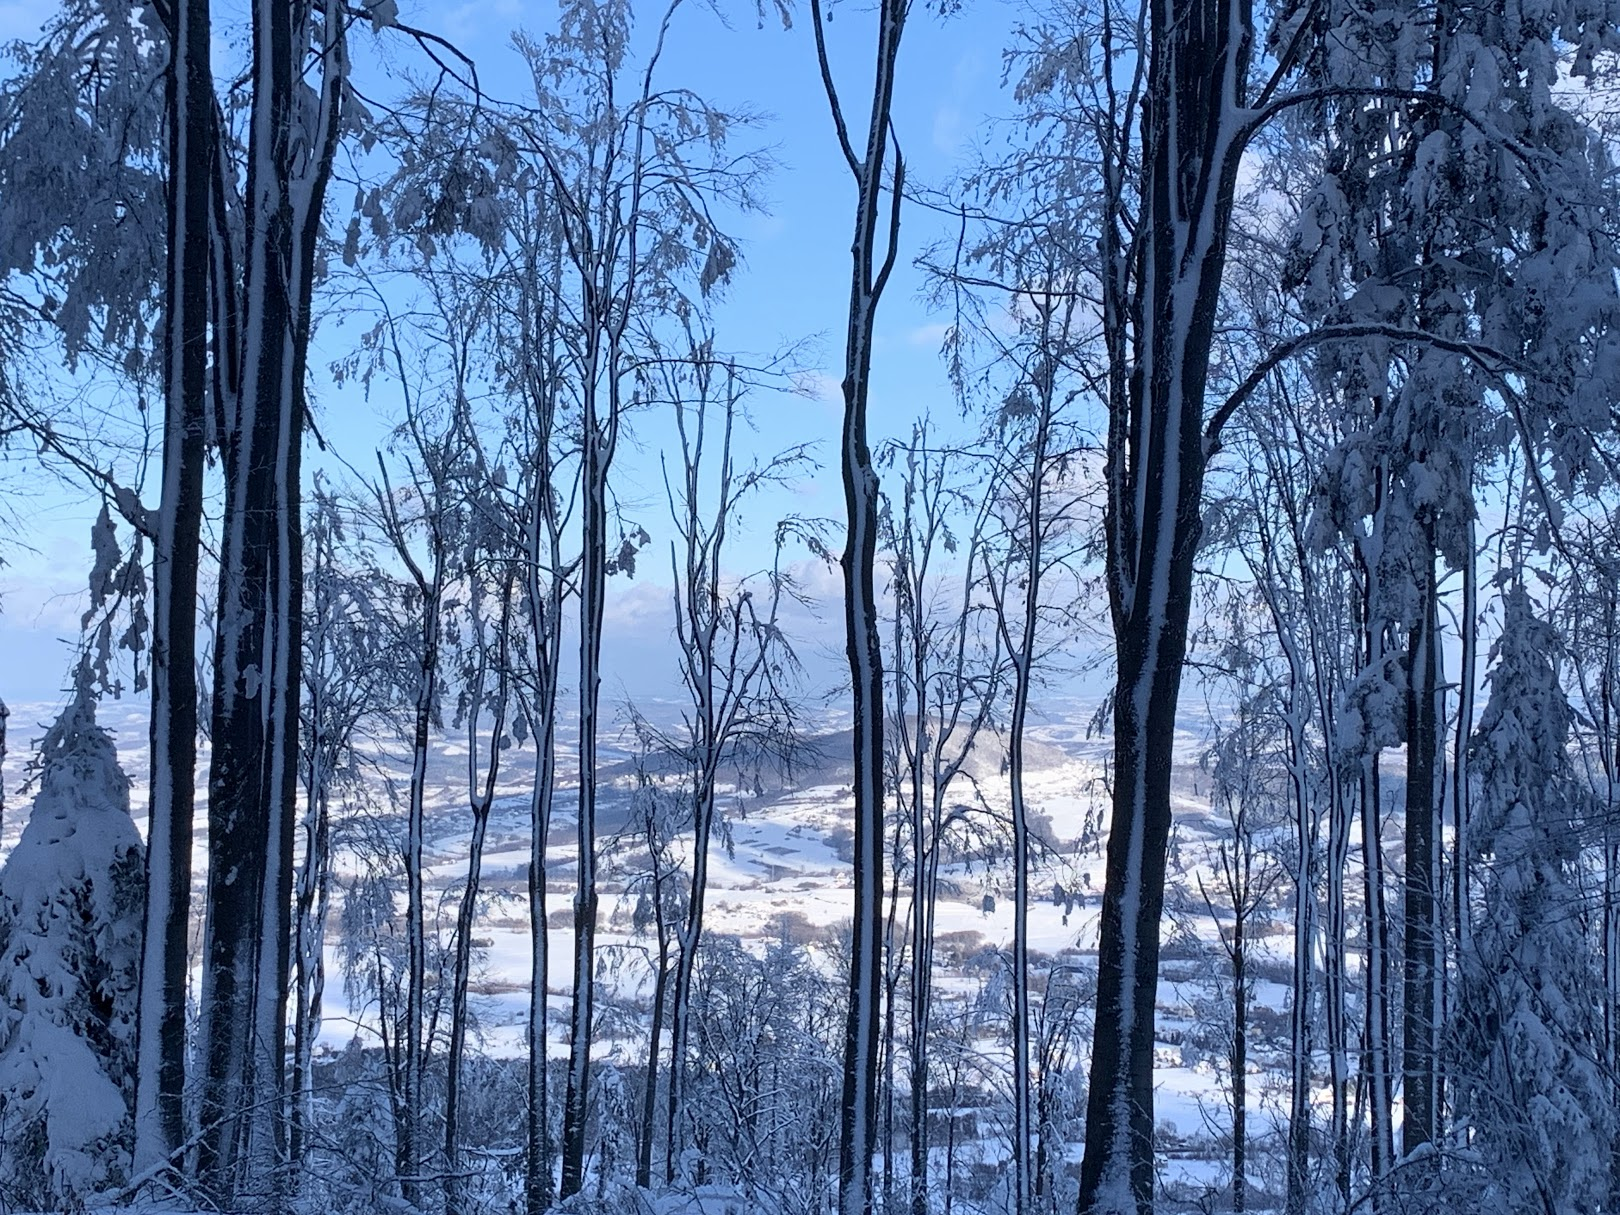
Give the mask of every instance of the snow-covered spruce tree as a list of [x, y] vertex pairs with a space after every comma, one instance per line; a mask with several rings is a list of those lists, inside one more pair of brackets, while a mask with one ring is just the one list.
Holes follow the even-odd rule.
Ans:
[[[1620, 1108], [1620, 951], [1620, 563], [1620, 538], [1614, 530], [1620, 516], [1567, 533], [1555, 576], [1564, 593], [1549, 614], [1565, 640], [1563, 678], [1577, 711], [1571, 733], [1572, 752], [1596, 801], [1592, 814], [1599, 827], [1601, 915], [1598, 931], [1604, 963], [1605, 1012], [1604, 1047], [1613, 1107]], [[1620, 1134], [1612, 1134], [1609, 1203], [1620, 1210]]]
[[[1616, 248], [1601, 217], [1608, 207], [1608, 156], [1576, 106], [1552, 89], [1562, 72], [1591, 77], [1604, 67], [1593, 56], [1620, 35], [1613, 6], [1554, 3], [1508, 21], [1490, 7], [1395, 5], [1375, 13], [1335, 3], [1297, 16], [1310, 104], [1298, 116], [1324, 151], [1322, 179], [1301, 206], [1295, 275], [1308, 319], [1344, 339], [1322, 350], [1319, 368], [1344, 396], [1344, 434], [1324, 473], [1319, 517], [1356, 548], [1367, 599], [1364, 686], [1381, 685], [1406, 705], [1390, 721], [1389, 741], [1407, 740], [1401, 1149], [1408, 1155], [1439, 1140], [1444, 1112], [1439, 1043], [1446, 975], [1440, 826], [1445, 809], [1446, 682], [1441, 676], [1439, 562], [1464, 573], [1461, 688], [1472, 686], [1475, 499], [1482, 476], [1513, 447], [1526, 462], [1537, 509], [1556, 527], [1562, 496], [1591, 474], [1593, 436], [1613, 425], [1602, 399], [1612, 399]], [[1369, 1003], [1374, 1182], [1394, 1164], [1389, 1090], [1375, 1008]], [[1449, 874], [1453, 909], [1465, 905], [1469, 848]], [[1377, 780], [1374, 730], [1361, 748], [1366, 788]], [[1468, 827], [1466, 796], [1451, 802], [1461, 835]], [[1463, 794], [1467, 749], [1458, 747], [1456, 788]], [[1459, 714], [1464, 733], [1473, 708], [1465, 693]], [[1376, 832], [1367, 831], [1369, 861], [1376, 861]], [[1380, 927], [1369, 915], [1370, 950]], [[1376, 794], [1363, 807], [1376, 820]]]
[[[152, 542], [151, 720], [152, 770], [149, 930], [145, 933], [148, 1000], [141, 1013], [136, 1170], [165, 1159], [182, 1138], [180, 1095], [184, 1077], [185, 961], [196, 730], [195, 619], [207, 359], [209, 196], [214, 115], [208, 71], [208, 3], [200, 0], [156, 6], [117, 0], [70, 0], [55, 8], [37, 43], [8, 48], [15, 67], [0, 92], [0, 278], [27, 284], [4, 308], [0, 361], [0, 438], [12, 427], [33, 437], [43, 456], [57, 458], [109, 491], [118, 511]], [[79, 375], [148, 384], [162, 367], [164, 477], [157, 509], [146, 510], [136, 494], [113, 483], [107, 458], [46, 419], [47, 405], [4, 392], [23, 351], [46, 346]], [[52, 379], [48, 365], [27, 378], [49, 403]], [[40, 310], [17, 306], [38, 294]]]
[[55, 1210], [123, 1181], [128, 1169], [134, 1077], [134, 1022], [143, 897], [143, 848], [129, 813], [129, 780], [120, 769], [112, 738], [95, 723], [95, 705], [86, 681], [41, 742], [40, 789], [20, 841], [0, 871], [0, 1187], [12, 1203]]
[[1578, 874], [1584, 792], [1566, 746], [1573, 715], [1554, 666], [1562, 642], [1553, 627], [1537, 617], [1526, 589], [1517, 584], [1505, 595], [1503, 632], [1495, 647], [1490, 698], [1471, 746], [1476, 786], [1473, 831], [1481, 862], [1471, 947], [1464, 959], [1455, 1042], [1459, 1102], [1485, 1173], [1481, 1209], [1566, 1215], [1598, 1211], [1608, 1190], [1610, 1091], [1601, 1062], [1602, 970], [1586, 932]]

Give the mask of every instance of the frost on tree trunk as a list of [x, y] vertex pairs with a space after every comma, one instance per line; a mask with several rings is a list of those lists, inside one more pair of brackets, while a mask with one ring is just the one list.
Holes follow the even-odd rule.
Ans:
[[[566, 579], [562, 556], [561, 486], [556, 483], [551, 443], [557, 412], [555, 394], [548, 382], [531, 383], [535, 426], [529, 494], [525, 590], [532, 633], [533, 686], [529, 712], [536, 751], [536, 768], [530, 806], [530, 848], [527, 887], [530, 922], [531, 983], [527, 1024], [527, 1106], [525, 1124], [525, 1204], [527, 1215], [539, 1215], [551, 1205], [553, 1191], [552, 1160], [548, 1121], [548, 992], [549, 954], [546, 870], [555, 791], [558, 684], [562, 653], [562, 619]], [[532, 310], [526, 282], [523, 300], [526, 342], [531, 341]]]
[[163, 481], [156, 523], [153, 568], [154, 611], [151, 671], [151, 792], [148, 822], [147, 891], [138, 1022], [135, 1169], [140, 1174], [168, 1165], [185, 1138], [182, 1096], [185, 1083], [187, 940], [189, 926], [197, 728], [196, 611], [203, 486], [204, 431], [208, 389], [208, 328], [212, 304], [209, 281], [214, 90], [209, 59], [210, 22], [208, 0], [181, 0], [167, 7], [166, 25], [172, 50], [166, 75], [169, 136], [168, 257], [165, 283]]
[[[1106, 288], [1112, 323], [1136, 323], [1129, 351], [1115, 338], [1108, 446], [1108, 577], [1117, 655], [1112, 813], [1101, 920], [1097, 1005], [1079, 1203], [1082, 1215], [1134, 1215], [1151, 1210], [1153, 1186], [1153, 1049], [1161, 918], [1169, 831], [1176, 709], [1191, 606], [1193, 559], [1201, 532], [1200, 501], [1206, 455], [1204, 396], [1241, 140], [1238, 116], [1247, 67], [1250, 29], [1234, 3], [1214, 0], [1185, 5], [1156, 0], [1151, 9], [1151, 62], [1142, 164], [1142, 215], [1134, 294], [1111, 279]], [[1112, 245], [1114, 267], [1125, 259]]]
[[882, 175], [891, 143], [890, 119], [897, 57], [908, 6], [898, 0], [884, 0], [879, 9], [873, 93], [863, 153], [855, 152], [831, 73], [819, 0], [813, 0], [812, 17], [820, 64], [842, 150], [857, 188], [842, 392], [844, 405], [840, 452], [847, 530], [842, 557], [846, 651], [852, 689], [854, 800], [854, 907], [840, 1130], [839, 1207], [842, 1215], [864, 1215], [872, 1209], [871, 1168], [878, 1144], [877, 1080], [880, 1066], [883, 929], [883, 672], [874, 573], [879, 501], [878, 482], [867, 440], [867, 406], [876, 310], [896, 255], [904, 165], [897, 145], [894, 150], [894, 177], [886, 243], [880, 230]]
[[136, 999], [141, 927], [143, 849], [129, 812], [129, 781], [119, 768], [112, 738], [95, 723], [95, 703], [83, 685], [42, 741], [39, 791], [23, 834], [0, 871], [0, 1110], [6, 1125], [5, 1151], [0, 1153], [0, 1181], [9, 1202], [40, 1210], [78, 1209], [98, 1192], [122, 1184], [129, 1176], [130, 1107], [133, 1096]]
[[581, 1191], [584, 1183], [595, 982], [594, 963], [598, 898], [596, 868], [597, 742], [601, 647], [607, 571], [607, 489], [618, 417], [616, 396], [606, 405], [607, 419], [598, 417], [596, 393], [588, 393], [583, 427], [583, 552], [580, 582], [580, 656], [578, 748], [577, 875], [574, 903], [574, 997], [571, 1012], [569, 1058], [565, 1092], [560, 1194], [565, 1199]]
[[[334, 0], [309, 10], [258, 0], [252, 8], [253, 52], [246, 209], [245, 273], [241, 297], [241, 381], [222, 441], [226, 496], [220, 548], [209, 789], [210, 856], [199, 1053], [201, 1065], [199, 1176], [218, 1198], [277, 1192], [284, 1131], [286, 998], [289, 971], [299, 716], [302, 543], [299, 485], [310, 298], [322, 200], [338, 133], [339, 105], [347, 69], [342, 17]], [[312, 43], [320, 48], [323, 70], [317, 106], [301, 109], [303, 53]]]
[[1402, 1155], [1408, 1156], [1437, 1141], [1439, 1130], [1439, 985], [1441, 980], [1439, 879], [1441, 791], [1443, 785], [1438, 632], [1438, 598], [1432, 542], [1417, 546], [1415, 577], [1419, 615], [1407, 638], [1407, 777], [1405, 798], [1404, 957], [1402, 1099]]

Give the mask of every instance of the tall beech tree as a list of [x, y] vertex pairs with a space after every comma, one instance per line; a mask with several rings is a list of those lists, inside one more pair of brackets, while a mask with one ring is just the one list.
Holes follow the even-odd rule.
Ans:
[[213, 305], [210, 282], [214, 174], [219, 171], [208, 0], [173, 0], [160, 8], [171, 51], [164, 83], [168, 126], [167, 241], [163, 343], [163, 479], [154, 540], [150, 744], [151, 791], [148, 822], [147, 885], [138, 1012], [134, 1167], [137, 1174], [181, 1163], [173, 1158], [185, 1140], [186, 985], [198, 716], [196, 608], [203, 509], [203, 467], [209, 387], [208, 337]]
[[[894, 613], [892, 653], [893, 702], [890, 706], [901, 830], [896, 832], [894, 890], [900, 890], [902, 872], [908, 876], [909, 937], [902, 948], [891, 947], [895, 985], [903, 973], [908, 986], [906, 1135], [910, 1151], [908, 1207], [915, 1213], [929, 1210], [931, 1188], [929, 1107], [936, 1029], [936, 927], [945, 867], [978, 825], [972, 812], [982, 807], [976, 792], [964, 799], [958, 790], [972, 781], [970, 766], [981, 738], [991, 735], [1005, 673], [999, 633], [986, 622], [981, 602], [987, 568], [995, 562], [988, 525], [993, 495], [974, 503], [977, 486], [962, 473], [981, 455], [976, 449], [941, 446], [935, 425], [926, 418], [915, 424], [906, 443], [891, 443], [882, 454], [890, 475], [884, 539]], [[898, 894], [890, 909], [891, 922], [899, 916]]]
[[[854, 797], [854, 881], [853, 930], [840, 1147], [839, 1207], [842, 1215], [867, 1215], [873, 1205], [870, 1171], [878, 1149], [878, 1074], [880, 1069], [883, 972], [883, 796], [884, 766], [883, 667], [874, 571], [878, 535], [879, 485], [868, 441], [868, 412], [873, 339], [877, 309], [897, 256], [905, 164], [890, 122], [899, 49], [910, 0], [881, 0], [878, 10], [871, 97], [864, 148], [856, 149], [828, 55], [821, 0], [812, 0], [812, 18], [820, 68], [841, 151], [857, 187], [842, 385], [843, 409], [839, 459], [845, 498], [845, 540], [842, 556], [846, 650], [852, 690]], [[882, 208], [883, 177], [892, 150], [891, 206]]]
[[[676, 538], [670, 548], [674, 633], [682, 686], [688, 700], [681, 729], [657, 741], [684, 769], [689, 801], [690, 865], [674, 930], [673, 988], [670, 992], [670, 1060], [667, 1091], [665, 1181], [673, 1184], [682, 1152], [690, 1137], [685, 1111], [694, 977], [705, 926], [710, 854], [720, 820], [722, 781], [728, 767], [740, 783], [767, 763], [787, 761], [793, 742], [795, 712], [787, 690], [797, 662], [781, 626], [781, 611], [792, 591], [780, 561], [790, 528], [777, 525], [775, 561], [769, 570], [737, 579], [725, 568], [732, 534], [744, 524], [746, 506], [768, 486], [791, 481], [808, 463], [804, 448], [792, 447], [764, 460], [741, 464], [733, 444], [739, 422], [745, 423], [745, 374], [735, 361], [716, 354], [711, 333], [687, 332], [685, 348], [660, 362], [658, 396], [675, 417], [680, 465], [664, 460], [665, 493]], [[644, 1135], [638, 1178], [645, 1185], [650, 1173], [651, 1134]], [[649, 1111], [654, 1077], [648, 1077]]]
[[[253, 40], [240, 316], [239, 383], [227, 399], [221, 441], [225, 479], [225, 518], [220, 547], [209, 785], [209, 869], [198, 1058], [202, 1061], [200, 1174], [213, 1192], [226, 1199], [274, 1188], [281, 1149], [278, 1126], [285, 1089], [284, 1049], [297, 769], [303, 561], [300, 508], [300, 459], [315, 260], [325, 191], [337, 145], [348, 74], [347, 11], [334, 0], [298, 6], [258, 0], [251, 10]], [[308, 56], [319, 66], [315, 106], [301, 104]]]
[[[745, 117], [712, 107], [691, 91], [663, 88], [659, 71], [666, 38], [681, 6], [676, 0], [660, 12], [650, 49], [638, 58], [632, 45], [632, 9], [624, 0], [580, 0], [565, 7], [559, 30], [540, 42], [519, 42], [531, 75], [535, 107], [516, 116], [510, 136], [487, 139], [477, 150], [496, 170], [527, 163], [545, 183], [545, 203], [560, 224], [559, 274], [538, 305], [559, 315], [555, 367], [562, 373], [579, 461], [580, 555], [576, 572], [579, 618], [577, 873], [574, 903], [573, 992], [561, 1151], [560, 1198], [577, 1194], [585, 1180], [596, 981], [597, 857], [597, 769], [602, 631], [609, 575], [632, 572], [643, 531], [614, 525], [610, 477], [628, 412], [647, 396], [648, 336], [663, 318], [701, 310], [703, 297], [725, 284], [738, 261], [737, 247], [715, 225], [709, 208], [720, 201], [748, 207], [761, 164], [756, 154], [731, 150], [727, 140]], [[470, 219], [479, 213], [461, 197]]]

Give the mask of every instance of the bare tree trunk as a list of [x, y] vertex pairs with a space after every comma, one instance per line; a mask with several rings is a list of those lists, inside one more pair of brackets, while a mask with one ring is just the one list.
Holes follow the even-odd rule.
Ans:
[[895, 1057], [897, 1041], [897, 1002], [901, 973], [905, 966], [906, 948], [898, 928], [899, 892], [902, 868], [899, 853], [899, 838], [897, 833], [887, 904], [888, 911], [884, 939], [886, 965], [884, 979], [882, 1052], [883, 1156], [881, 1192], [883, 1209], [895, 1209], [894, 1139], [895, 1117]]
[[[151, 785], [147, 837], [146, 904], [136, 1037], [137, 1044], [134, 1170], [137, 1176], [169, 1164], [185, 1139], [186, 990], [198, 718], [196, 618], [208, 380], [208, 334], [212, 302], [209, 279], [214, 136], [208, 0], [176, 0], [165, 11], [171, 54], [166, 78], [169, 137], [168, 213], [169, 231], [165, 295], [163, 484], [153, 562], [154, 600], [151, 675]], [[0, 705], [0, 761], [4, 753], [4, 708]]]
[[880, 238], [881, 178], [891, 144], [890, 122], [897, 57], [908, 7], [903, 0], [881, 0], [869, 122], [864, 154], [857, 154], [851, 143], [827, 58], [820, 0], [811, 2], [820, 65], [843, 152], [857, 187], [842, 393], [844, 410], [840, 449], [846, 512], [846, 535], [842, 558], [846, 647], [852, 687], [854, 797], [854, 907], [841, 1117], [839, 1208], [842, 1215], [868, 1215], [872, 1209], [871, 1166], [877, 1147], [877, 1085], [880, 1048], [883, 932], [882, 910], [884, 729], [882, 655], [874, 577], [879, 501], [878, 482], [867, 440], [867, 411], [876, 309], [895, 260], [904, 171], [897, 144], [886, 245]]
[[[616, 397], [609, 405], [605, 421], [599, 414], [595, 391], [587, 391], [584, 424], [582, 474], [584, 487], [580, 606], [580, 665], [578, 741], [577, 880], [574, 901], [574, 996], [571, 1013], [569, 1059], [565, 1097], [560, 1195], [564, 1200], [581, 1191], [584, 1181], [595, 985], [594, 950], [598, 902], [596, 868], [597, 741], [601, 651], [607, 558], [607, 480], [618, 419]], [[594, 371], [597, 358], [587, 360]]]
[[1453, 851], [1452, 918], [1455, 929], [1455, 945], [1459, 959], [1467, 955], [1471, 933], [1470, 900], [1470, 873], [1473, 857], [1469, 834], [1471, 791], [1469, 765], [1469, 745], [1473, 734], [1478, 641], [1478, 575], [1474, 520], [1470, 516], [1465, 527], [1466, 558], [1462, 572], [1463, 599], [1459, 624], [1460, 658], [1458, 680], [1458, 716], [1453, 743], [1452, 812], [1454, 831]]
[[399, 1074], [399, 1100], [395, 1130], [395, 1168], [405, 1201], [419, 1203], [420, 1154], [417, 1133], [422, 1101], [425, 983], [427, 970], [424, 887], [425, 807], [429, 747], [437, 703], [446, 553], [437, 484], [431, 489], [435, 500], [425, 520], [428, 532], [428, 567], [425, 571], [411, 555], [405, 527], [397, 513], [385, 466], [378, 455], [384, 482], [377, 496], [389, 537], [418, 590], [420, 615], [415, 675], [416, 685], [412, 716], [411, 767], [407, 797], [404, 865], [406, 884], [406, 987], [404, 1019], [396, 1045]]
[[[1303, 1215], [1309, 1176], [1312, 1036], [1311, 1003], [1316, 916], [1315, 870], [1316, 856], [1315, 809], [1308, 782], [1303, 706], [1297, 702], [1303, 695], [1302, 681], [1291, 671], [1291, 702], [1288, 713], [1289, 755], [1297, 820], [1297, 842], [1293, 959], [1293, 991], [1290, 1009], [1291, 1064], [1287, 1168], [1287, 1209], [1291, 1215]], [[1291, 647], [1291, 667], [1295, 656]]]
[[552, 1203], [552, 1169], [548, 1119], [548, 987], [549, 953], [546, 888], [547, 838], [549, 834], [553, 793], [555, 732], [554, 712], [544, 714], [542, 729], [536, 733], [537, 767], [531, 805], [531, 840], [527, 888], [531, 930], [531, 982], [527, 1029], [527, 1090], [525, 1198], [526, 1215], [541, 1215]]
[[467, 1004], [472, 952], [471, 934], [475, 925], [476, 905], [481, 883], [481, 861], [487, 833], [489, 805], [482, 800], [473, 808], [473, 827], [469, 851], [469, 870], [458, 912], [449, 1043], [446, 1058], [446, 1086], [444, 1111], [445, 1215], [460, 1215], [464, 1204], [464, 1179], [461, 1175], [460, 1144], [460, 1110], [461, 1076], [467, 1029]]
[[303, 825], [305, 860], [297, 878], [296, 891], [294, 1017], [289, 1145], [289, 1156], [295, 1167], [302, 1165], [313, 1104], [313, 1047], [320, 1023], [325, 978], [324, 948], [330, 889], [329, 841], [330, 837], [328, 779], [323, 772], [313, 773]]
[[[525, 1197], [526, 1215], [541, 1215], [552, 1204], [553, 1188], [548, 1092], [549, 1045], [547, 1005], [549, 965], [547, 894], [547, 857], [555, 790], [557, 683], [561, 654], [562, 572], [560, 568], [560, 534], [549, 477], [541, 477], [530, 492], [549, 496], [531, 524], [529, 592], [531, 614], [535, 612], [536, 690], [539, 724], [535, 731], [536, 769], [530, 812], [530, 855], [527, 887], [530, 920], [531, 980], [527, 1030], [527, 1091]], [[551, 559], [551, 579], [543, 591], [539, 584], [539, 539], [543, 514]], [[549, 431], [540, 440], [549, 444]]]
[[[670, 927], [663, 922], [662, 891], [655, 889], [656, 921], [655, 929], [658, 942], [658, 954], [654, 979], [654, 994], [646, 1059], [636, 1170], [636, 1185], [644, 1190], [651, 1186], [653, 1149], [657, 1120], [657, 1099], [660, 1051], [671, 977], [669, 961]], [[661, 878], [655, 878], [655, 883], [661, 886]], [[668, 1147], [666, 1143], [666, 1168], [668, 1160]], [[672, 1060], [671, 1075], [675, 1068]]]
[[1387, 1000], [1390, 987], [1390, 975], [1381, 840], [1381, 793], [1376, 754], [1363, 760], [1360, 790], [1362, 827], [1366, 952], [1366, 1022], [1363, 1066], [1371, 1129], [1370, 1162], [1374, 1211], [1383, 1210], [1383, 1184], [1394, 1163], [1392, 1120], [1393, 1095], [1390, 1056], [1390, 1024]]
[[1029, 688], [1029, 669], [1033, 639], [1033, 605], [1026, 619], [1025, 650], [1016, 656], [1014, 703], [1008, 738], [1008, 756], [1014, 860], [1013, 992], [1014, 1208], [1017, 1215], [1026, 1215], [1030, 1208], [1033, 1136], [1030, 1119], [1030, 1083], [1028, 957], [1028, 884], [1029, 850], [1028, 814], [1024, 791], [1024, 734]]
[[530, 849], [527, 887], [530, 922], [531, 983], [527, 1025], [527, 1081], [525, 1215], [542, 1215], [551, 1205], [554, 1192], [549, 1128], [548, 935], [547, 866], [556, 777], [556, 734], [566, 581], [563, 553], [565, 489], [555, 462], [558, 378], [555, 374], [557, 338], [552, 312], [541, 297], [546, 282], [559, 282], [563, 271], [562, 235], [553, 227], [545, 232], [544, 260], [536, 254], [537, 245], [527, 246], [518, 317], [526, 371], [525, 387], [532, 413], [530, 465], [528, 482], [526, 591], [533, 643], [534, 681], [531, 719], [536, 750], [536, 769], [530, 807]]
[[[1246, 889], [1234, 901], [1235, 911], [1231, 957], [1232, 964], [1234, 1025], [1231, 1057], [1233, 1106], [1232, 1115], [1232, 1165], [1233, 1169], [1232, 1198], [1234, 1215], [1242, 1215], [1246, 1210], [1246, 1118], [1248, 1031], [1247, 1017], [1248, 1007], [1245, 930], [1248, 911], [1248, 893]], [[1246, 850], [1243, 863], [1246, 867], [1247, 843], [1240, 841], [1236, 847]], [[1243, 884], [1247, 886], [1247, 874]]]
[[284, 1151], [285, 1046], [300, 692], [302, 555], [300, 457], [314, 264], [325, 188], [335, 150], [347, 71], [345, 23], [334, 0], [323, 2], [319, 104], [299, 111], [303, 53], [313, 37], [313, 12], [259, 0], [254, 7], [241, 370], [242, 382], [224, 441], [226, 496], [222, 539], [211, 740], [209, 909], [204, 948], [200, 1175], [215, 1195], [227, 1199], [252, 1190], [280, 1203], [279, 1161]]
[[681, 1120], [685, 1098], [687, 1044], [689, 1036], [691, 992], [698, 947], [701, 937], [707, 886], [708, 854], [715, 811], [713, 790], [711, 785], [697, 794], [692, 880], [686, 918], [679, 931], [674, 986], [671, 1005], [670, 1074], [666, 1112], [665, 1181], [673, 1185], [684, 1144], [684, 1129]]
[[489, 659], [484, 632], [482, 599], [485, 593], [475, 586], [472, 592], [474, 643], [478, 648], [477, 671], [470, 693], [467, 723], [469, 807], [473, 816], [467, 876], [457, 916], [449, 1045], [446, 1063], [446, 1092], [444, 1113], [445, 1215], [461, 1215], [465, 1199], [460, 1158], [460, 1111], [461, 1075], [467, 1029], [467, 1007], [475, 923], [480, 889], [483, 852], [502, 758], [503, 740], [508, 713], [512, 577], [509, 573], [500, 592], [498, 639], [495, 658], [497, 691], [483, 771], [479, 771], [479, 722], [484, 702]]
[[1440, 762], [1438, 598], [1432, 521], [1426, 521], [1415, 574], [1419, 616], [1408, 631], [1407, 770], [1405, 814], [1403, 1072], [1402, 1154], [1406, 1156], [1437, 1141], [1439, 1129], [1439, 1017], [1438, 988], [1440, 980], [1438, 917], [1440, 906], [1438, 875], [1442, 772]]
[[1161, 917], [1170, 822], [1170, 781], [1177, 702], [1191, 606], [1193, 559], [1201, 532], [1201, 497], [1205, 458], [1218, 439], [1218, 416], [1205, 428], [1205, 390], [1239, 157], [1243, 144], [1234, 113], [1244, 102], [1251, 30], [1242, 0], [1152, 1], [1139, 242], [1132, 258], [1125, 255], [1117, 222], [1108, 223], [1104, 240], [1106, 328], [1136, 328], [1134, 343], [1115, 336], [1109, 358], [1111, 407], [1107, 452], [1107, 570], [1117, 654], [1113, 800], [1101, 921], [1096, 1023], [1078, 1206], [1082, 1215], [1148, 1215], [1153, 1195], [1153, 1053]]

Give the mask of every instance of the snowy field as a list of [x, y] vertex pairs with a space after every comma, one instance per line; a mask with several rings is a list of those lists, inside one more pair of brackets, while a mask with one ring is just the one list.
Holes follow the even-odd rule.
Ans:
[[[1159, 993], [1156, 1112], [1161, 1132], [1162, 1184], [1186, 1195], [1220, 1186], [1228, 1165], [1220, 1142], [1231, 1124], [1224, 1058], [1207, 1043], [1230, 987], [1221, 983], [1220, 929], [1198, 890], [1216, 888], [1211, 850], [1231, 827], [1214, 815], [1196, 763], [1199, 739], [1183, 733], [1175, 805], [1177, 828]], [[711, 853], [707, 933], [735, 937], [757, 950], [784, 930], [811, 936], [848, 924], [852, 897], [848, 733], [829, 732], [814, 740], [792, 781], [723, 798], [727, 832]], [[1087, 737], [1078, 709], [1073, 718], [1032, 728], [1026, 750], [1026, 783], [1035, 825], [1048, 847], [1034, 869], [1028, 922], [1032, 955], [1093, 976], [1106, 834], [1097, 830], [1104, 805], [1107, 741]], [[509, 752], [486, 840], [471, 1008], [476, 1049], [495, 1057], [519, 1057], [523, 1051], [531, 968], [526, 891], [533, 750], [524, 746]], [[985, 984], [985, 958], [1011, 947], [1013, 919], [1006, 859], [979, 855], [946, 866], [937, 923], [936, 989], [944, 1001], [970, 1002]], [[644, 1015], [651, 988], [646, 940], [630, 930], [634, 899], [616, 857], [634, 852], [634, 840], [621, 840], [633, 781], [627, 739], [604, 741], [598, 853], [604, 855], [599, 950], [609, 960], [609, 994]], [[447, 940], [466, 871], [469, 822], [465, 741], [435, 740], [429, 777], [426, 885], [430, 917]], [[1283, 1083], [1277, 1062], [1285, 1048], [1289, 939], [1280, 913], [1275, 928], [1251, 945], [1255, 1033], [1248, 1098], [1250, 1139], [1275, 1135], [1286, 1122], [1283, 1095], [1262, 1082]], [[577, 856], [569, 766], [571, 737], [561, 738], [560, 787], [548, 868], [552, 1057], [565, 1058], [573, 881]], [[345, 1005], [339, 930], [343, 886], [363, 864], [355, 850], [339, 844], [327, 947], [328, 997], [316, 1055], [376, 1044], [375, 1009]], [[3, 846], [14, 843], [27, 810], [23, 757], [54, 709], [32, 703], [13, 709]], [[131, 804], [138, 826], [145, 831], [144, 709], [111, 702], [100, 713], [132, 782]], [[379, 741], [369, 806], [353, 813], [397, 833], [400, 812], [388, 809], [389, 785], [399, 797], [408, 777], [403, 746]], [[1001, 758], [990, 743], [969, 764], [994, 811]], [[598, 1057], [634, 1066], [644, 1045], [634, 1037], [607, 1035]], [[201, 906], [207, 834], [199, 823], [194, 852], [195, 907]], [[984, 1162], [1004, 1157], [1004, 1142], [979, 1144]], [[989, 1055], [1005, 1049], [987, 1028], [977, 1045]], [[1068, 1161], [1078, 1166], [1078, 1145], [1069, 1146]], [[202, 928], [193, 924], [193, 958]]]

